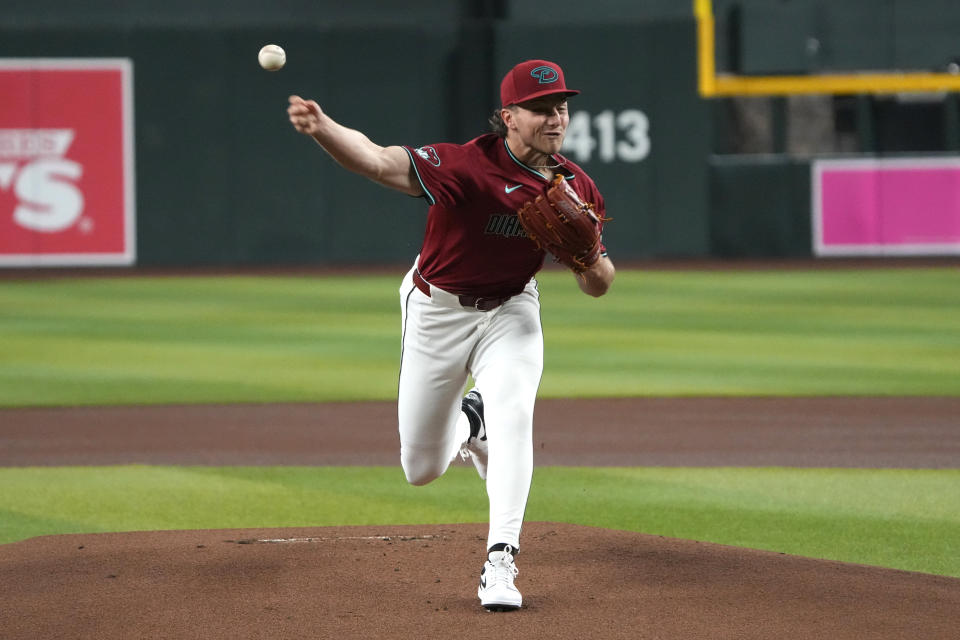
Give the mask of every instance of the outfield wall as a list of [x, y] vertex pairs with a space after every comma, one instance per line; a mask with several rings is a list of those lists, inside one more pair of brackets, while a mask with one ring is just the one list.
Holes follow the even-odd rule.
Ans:
[[[708, 100], [697, 95], [697, 29], [689, 3], [661, 0], [642, 3], [602, 0], [590, 5], [564, 0], [544, 14], [539, 4], [503, 0], [450, 2], [425, 0], [399, 5], [365, 0], [334, 8], [330, 3], [287, 0], [268, 11], [250, 0], [224, 5], [208, 2], [130, 0], [121, 11], [105, 0], [84, 3], [54, 2], [41, 11], [29, 2], [13, 0], [0, 27], [0, 267], [59, 263], [48, 254], [66, 254], [63, 264], [95, 263], [109, 252], [110, 264], [185, 265], [396, 263], [410, 261], [421, 243], [426, 208], [422, 201], [395, 194], [340, 169], [286, 123], [285, 105], [290, 92], [316, 98], [334, 117], [384, 145], [464, 141], [485, 130], [487, 117], [497, 103], [499, 78], [517, 59], [552, 57], [565, 67], [569, 83], [584, 92], [574, 100], [565, 153], [595, 177], [614, 219], [604, 240], [617, 260], [672, 257], [813, 255], [810, 165], [815, 155], [799, 157], [775, 143], [767, 156], [727, 147], [730, 100]], [[795, 72], [789, 61], [797, 30], [809, 27], [827, 42], [846, 42], [868, 5], [857, 1], [843, 11], [813, 0], [781, 7], [787, 14], [805, 17], [792, 23], [777, 15], [780, 43], [759, 39], [755, 27], [767, 8], [756, 1], [717, 0], [717, 62], [739, 72]], [[100, 165], [100, 129], [86, 129], [100, 107], [87, 104], [87, 124], [75, 122], [76, 105], [88, 102], [81, 88], [59, 93], [32, 78], [6, 82], [2, 63], [13, 61], [113, 60], [129, 68], [130, 148], [122, 180]], [[864, 98], [857, 105], [858, 153], [949, 151], [960, 148], [960, 108], [951, 95], [941, 111], [912, 109], [917, 127], [896, 125], [910, 107]], [[917, 36], [922, 16], [900, 19], [900, 2], [885, 1], [881, 23], [907, 26], [880, 32], [876, 60], [940, 60], [947, 44], [935, 29], [923, 48]], [[290, 61], [280, 73], [266, 73], [256, 65], [256, 51], [267, 41], [284, 45]], [[112, 182], [130, 185], [109, 201], [130, 200], [130, 206], [107, 222], [94, 194]], [[838, 44], [802, 69], [807, 71], [858, 62]], [[131, 221], [111, 237], [130, 237], [129, 246], [105, 249], [100, 234], [126, 216]], [[935, 140], [916, 149], [913, 142], [932, 130]], [[52, 160], [36, 149], [61, 144]], [[53, 186], [54, 195], [37, 196], [40, 183]], [[30, 235], [15, 225], [34, 219]], [[923, 0], [923, 7], [946, 10], [934, 0]]]
[[[390, 192], [337, 168], [314, 144], [295, 133], [285, 118], [286, 97], [293, 92], [315, 98], [338, 120], [365, 132], [377, 143], [422, 145], [445, 140], [464, 141], [485, 131], [496, 100], [499, 78], [517, 59], [551, 57], [565, 65], [569, 82], [584, 92], [575, 102], [571, 157], [583, 164], [601, 186], [616, 222], [607, 239], [611, 252], [624, 258], [664, 255], [703, 255], [709, 252], [707, 210], [707, 162], [710, 140], [707, 104], [696, 97], [694, 82], [694, 30], [689, 17], [648, 23], [598, 25], [590, 33], [587, 48], [578, 27], [470, 24], [244, 28], [0, 28], [0, 59], [123, 59], [131, 62], [133, 82], [136, 204], [136, 263], [144, 265], [389, 262], [410, 261], [419, 249], [426, 209], [423, 202]], [[266, 41], [283, 44], [290, 60], [282, 71], [268, 74], [256, 65], [256, 52]], [[48, 131], [54, 124], [18, 121], [13, 127]], [[19, 172], [30, 158], [13, 158], [12, 171]], [[60, 176], [88, 190], [83, 177]], [[4, 198], [8, 210], [17, 195], [7, 188]], [[636, 56], [625, 65], [620, 52], [633, 49]], [[77, 129], [68, 121], [61, 128]]]

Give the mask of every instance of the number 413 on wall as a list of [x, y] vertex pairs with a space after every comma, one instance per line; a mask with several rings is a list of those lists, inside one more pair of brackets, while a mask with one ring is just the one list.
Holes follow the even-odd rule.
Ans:
[[638, 162], [649, 156], [651, 145], [649, 135], [649, 120], [641, 110], [627, 109], [618, 113], [611, 110], [606, 110], [594, 115], [584, 111], [578, 111], [572, 114], [566, 133], [563, 150], [574, 157], [575, 161], [582, 163], [591, 160], [595, 149], [600, 161], [605, 162], [621, 161], [626, 162]]

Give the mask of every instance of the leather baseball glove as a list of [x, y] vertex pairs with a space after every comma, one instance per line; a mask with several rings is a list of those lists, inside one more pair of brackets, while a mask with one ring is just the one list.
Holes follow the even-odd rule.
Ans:
[[600, 253], [601, 222], [607, 219], [597, 217], [592, 203], [585, 203], [567, 183], [563, 175], [557, 174], [549, 187], [532, 202], [525, 203], [517, 212], [520, 221], [528, 237], [542, 249], [553, 255], [555, 260], [565, 265], [579, 275], [599, 259]]

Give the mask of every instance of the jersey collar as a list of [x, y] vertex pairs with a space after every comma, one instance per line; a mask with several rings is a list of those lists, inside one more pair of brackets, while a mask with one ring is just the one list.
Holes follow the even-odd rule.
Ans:
[[[532, 168], [521, 161], [513, 154], [507, 143], [506, 138], [502, 138], [503, 145], [509, 157], [519, 166], [542, 180], [550, 182], [549, 180], [538, 171]], [[559, 167], [557, 171], [563, 174], [566, 180], [572, 180], [574, 177], [572, 173], [564, 167]], [[551, 156], [552, 159], [556, 160], [555, 156]]]

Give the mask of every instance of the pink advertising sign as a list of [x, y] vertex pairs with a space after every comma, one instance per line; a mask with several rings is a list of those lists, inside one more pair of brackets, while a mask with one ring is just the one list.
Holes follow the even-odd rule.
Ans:
[[960, 157], [930, 158], [818, 160], [812, 164], [812, 220], [814, 253], [823, 256], [864, 255], [937, 255], [960, 254]]
[[129, 265], [135, 261], [135, 218], [132, 89], [132, 63], [127, 59], [0, 59], [0, 248], [0, 266], [89, 265]]

